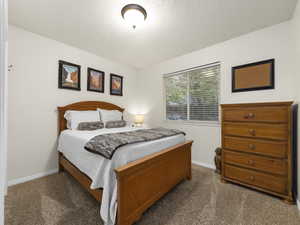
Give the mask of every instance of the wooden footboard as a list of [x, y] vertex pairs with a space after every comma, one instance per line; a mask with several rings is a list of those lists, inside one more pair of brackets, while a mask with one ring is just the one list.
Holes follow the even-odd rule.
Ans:
[[[118, 189], [118, 196], [117, 225], [131, 225], [140, 218], [143, 212], [181, 181], [185, 179], [191, 180], [191, 151], [192, 141], [186, 141], [185, 143], [179, 144], [172, 147], [145, 157], [128, 164], [119, 168], [115, 169], [117, 177]], [[98, 189], [94, 190], [90, 189], [91, 181], [89, 177], [84, 174], [74, 165], [69, 161], [60, 152], [59, 157], [59, 165], [60, 171], [65, 170], [77, 180], [99, 203], [102, 197], [102, 189]]]
[[184, 179], [191, 179], [191, 151], [192, 141], [188, 141], [184, 143], [177, 145], [128, 164], [115, 170], [118, 182], [118, 204], [117, 225], [131, 225], [141, 217], [142, 213], [177, 184]]

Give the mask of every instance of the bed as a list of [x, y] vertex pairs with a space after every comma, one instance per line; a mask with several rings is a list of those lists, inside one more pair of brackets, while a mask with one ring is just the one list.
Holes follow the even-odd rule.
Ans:
[[[185, 138], [175, 136], [155, 141], [147, 144], [143, 143], [135, 144], [121, 151], [118, 151], [113, 158], [123, 158], [127, 155], [134, 155], [140, 152], [139, 149], [145, 150], [145, 155], [141, 155], [132, 161], [125, 164], [115, 164], [110, 168], [116, 177], [116, 185], [115, 196], [117, 204], [115, 205], [117, 213], [114, 221], [118, 225], [131, 225], [140, 218], [143, 212], [181, 181], [185, 179], [191, 179], [191, 151], [192, 141], [185, 141]], [[84, 102], [79, 102], [62, 107], [58, 107], [58, 111], [59, 115], [58, 120], [60, 137], [63, 136], [65, 141], [61, 143], [61, 149], [59, 153], [59, 172], [66, 171], [71, 175], [99, 202], [105, 202], [106, 191], [110, 191], [111, 186], [103, 184], [102, 180], [97, 178], [101, 177], [101, 170], [107, 161], [103, 163], [104, 157], [82, 150], [80, 146], [85, 140], [99, 134], [98, 132], [106, 132], [106, 130], [85, 132], [84, 136], [79, 132], [67, 130], [67, 124], [64, 115], [67, 110], [93, 110], [100, 109], [124, 111], [124, 109], [116, 105], [107, 102], [93, 101], [86, 101]], [[121, 129], [113, 130], [109, 132], [119, 132]], [[78, 142], [72, 145], [72, 140], [78, 140]], [[123, 128], [125, 132], [133, 128]], [[158, 148], [160, 151], [153, 151]]]

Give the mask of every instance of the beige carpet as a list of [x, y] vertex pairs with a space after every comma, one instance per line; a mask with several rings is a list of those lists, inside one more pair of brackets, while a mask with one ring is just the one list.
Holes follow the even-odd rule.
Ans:
[[[211, 170], [205, 168], [193, 166], [193, 177], [192, 181], [184, 181], [162, 199], [150, 208], [136, 225], [220, 225], [225, 224], [248, 225], [260, 225], [264, 224], [277, 225], [300, 225], [300, 214], [296, 206], [287, 205], [278, 199], [273, 197], [231, 184], [224, 184], [220, 183], [219, 177]], [[6, 200], [5, 221], [5, 225], [103, 225], [99, 216], [99, 205], [68, 175], [63, 173], [53, 175], [9, 188]]]

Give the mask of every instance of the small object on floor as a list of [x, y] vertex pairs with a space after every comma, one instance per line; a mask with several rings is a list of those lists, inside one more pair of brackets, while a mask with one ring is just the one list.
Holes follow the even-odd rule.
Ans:
[[222, 150], [219, 146], [218, 148], [216, 148], [215, 152], [216, 154], [214, 160], [215, 158], [215, 168], [216, 166], [215, 172], [219, 174], [221, 174], [221, 154]]

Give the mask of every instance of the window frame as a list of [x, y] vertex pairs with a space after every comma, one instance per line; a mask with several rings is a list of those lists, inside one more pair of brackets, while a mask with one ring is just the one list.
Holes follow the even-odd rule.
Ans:
[[[200, 66], [190, 68], [170, 73], [164, 74], [163, 75], [163, 92], [164, 110], [163, 108], [164, 116], [164, 122], [168, 123], [177, 124], [184, 124], [196, 126], [201, 126], [218, 127], [220, 126], [221, 118], [220, 107], [220, 103], [221, 83], [221, 62], [217, 61], [217, 62], [207, 64]], [[166, 107], [167, 109], [166, 88], [166, 78], [174, 76], [187, 72], [199, 69], [203, 69], [209, 67], [216, 66], [219, 65], [220, 67], [220, 71], [218, 79], [219, 79], [218, 86], [218, 95], [217, 93], [218, 101], [218, 120], [214, 121], [196, 120], [171, 120], [167, 119], [167, 112]], [[188, 92], [187, 99], [187, 105], [189, 106], [189, 98], [190, 94], [189, 93], [190, 86], [189, 79], [189, 75], [188, 78], [188, 83], [187, 94]], [[189, 114], [190, 107], [187, 107], [187, 115], [190, 115]]]

